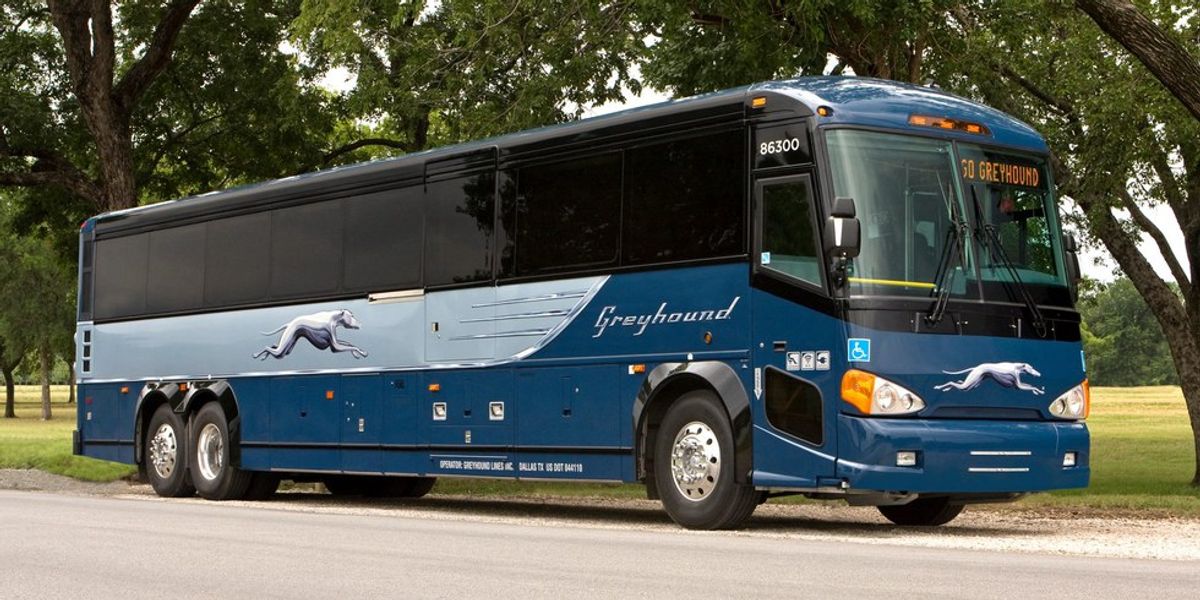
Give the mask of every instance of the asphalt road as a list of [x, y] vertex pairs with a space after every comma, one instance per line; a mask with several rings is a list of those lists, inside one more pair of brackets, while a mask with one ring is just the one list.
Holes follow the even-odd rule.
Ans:
[[632, 597], [713, 598], [739, 597], [952, 598], [1196, 598], [1200, 590], [1200, 562], [1093, 558], [777, 538], [760, 535], [640, 529], [636, 517], [622, 525], [620, 513], [605, 528], [551, 524], [532, 518], [526, 523], [417, 518], [401, 515], [331, 513], [320, 510], [282, 510], [266, 505], [242, 505], [0, 491], [0, 598], [428, 597], [551, 598]]

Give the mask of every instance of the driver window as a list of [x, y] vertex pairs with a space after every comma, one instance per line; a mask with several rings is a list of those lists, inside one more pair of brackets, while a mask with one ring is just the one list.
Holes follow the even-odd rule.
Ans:
[[805, 178], [785, 182], [764, 184], [761, 189], [762, 217], [762, 244], [760, 263], [763, 267], [817, 285], [821, 285], [821, 262], [817, 248], [812, 206], [813, 192], [809, 180]]

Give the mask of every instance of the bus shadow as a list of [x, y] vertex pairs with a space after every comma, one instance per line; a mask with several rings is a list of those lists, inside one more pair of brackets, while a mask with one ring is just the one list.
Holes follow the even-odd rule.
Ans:
[[935, 527], [900, 526], [881, 520], [845, 520], [843, 516], [826, 518], [802, 514], [756, 514], [747, 524], [746, 530], [767, 533], [819, 533], [876, 538], [923, 536], [950, 537], [1041, 537], [1055, 532], [998, 524], [983, 524], [973, 523], [968, 519]]
[[349, 508], [394, 509], [416, 509], [468, 516], [576, 520], [617, 524], [652, 525], [669, 525], [673, 523], [657, 504], [631, 507], [625, 499], [611, 505], [576, 503], [569, 499], [514, 498], [498, 499], [431, 495], [418, 499], [376, 498], [346, 496], [342, 497], [316, 493], [278, 493], [274, 500], [307, 505]]
[[[501, 499], [435, 495], [417, 499], [376, 498], [340, 496], [318, 493], [285, 493], [276, 494], [275, 500], [315, 507], [376, 509], [385, 511], [392, 510], [415, 509], [467, 516], [540, 519], [562, 521], [575, 521], [613, 525], [656, 526], [675, 527], [674, 523], [657, 502], [630, 499], [562, 498], [507, 498]], [[953, 523], [939, 527], [902, 527], [864, 515], [861, 520], [854, 519], [855, 513], [838, 514], [825, 510], [819, 515], [812, 515], [812, 505], [771, 505], [766, 511], [761, 508], [746, 524], [742, 531], [769, 534], [820, 534], [878, 538], [909, 536], [974, 537], [982, 536], [1037, 537], [1053, 535], [1053, 531], [1022, 527], [966, 522]]]

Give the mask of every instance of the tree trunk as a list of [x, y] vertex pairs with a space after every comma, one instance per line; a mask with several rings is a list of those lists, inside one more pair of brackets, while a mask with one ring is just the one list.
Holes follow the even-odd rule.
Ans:
[[72, 360], [65, 360], [68, 367], [68, 404], [74, 404], [76, 400], [76, 387], [74, 361]]
[[50, 420], [52, 417], [51, 402], [51, 390], [50, 383], [53, 360], [53, 356], [48, 347], [44, 347], [38, 350], [40, 362], [41, 398], [42, 409], [41, 414], [42, 420]]
[[1096, 22], [1099, 27], [1138, 58], [1151, 72], [1187, 109], [1196, 119], [1200, 120], [1200, 62], [1182, 45], [1168, 33], [1164, 31], [1126, 0], [1076, 0], [1076, 5]]
[[[1127, 234], [1117, 219], [1101, 200], [1084, 193], [1075, 196], [1075, 200], [1084, 210], [1090, 229], [1101, 241], [1144, 299], [1162, 328], [1178, 375], [1189, 417], [1196, 453], [1196, 467], [1191, 485], [1200, 486], [1200, 334], [1200, 323], [1194, 323], [1196, 307], [1189, 307], [1157, 274], [1137, 246], [1137, 241]], [[1064, 182], [1072, 178], [1060, 162], [1053, 158], [1056, 176], [1062, 174]], [[1185, 236], [1193, 233], [1192, 226], [1185, 225]]]
[[[1180, 384], [1188, 410], [1197, 460], [1194, 474], [1191, 484], [1200, 488], [1200, 372], [1193, 371], [1186, 374], [1180, 371]], [[1200, 364], [1200, 353], [1190, 358], [1192, 364]]]
[[2, 369], [5, 384], [5, 405], [4, 418], [15, 418], [15, 370], [15, 366], [9, 365]]

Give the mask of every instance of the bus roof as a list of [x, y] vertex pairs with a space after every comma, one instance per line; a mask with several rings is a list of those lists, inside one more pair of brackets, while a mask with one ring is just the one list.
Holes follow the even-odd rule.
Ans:
[[912, 114], [951, 118], [983, 124], [991, 131], [988, 137], [953, 131], [937, 130], [939, 135], [980, 143], [1001, 145], [1039, 152], [1047, 150], [1044, 140], [1032, 127], [1000, 111], [936, 89], [880, 79], [853, 77], [803, 77], [795, 79], [763, 82], [683, 99], [676, 99], [598, 116], [400, 156], [328, 169], [99, 215], [85, 222], [85, 231], [104, 221], [104, 230], [119, 230], [190, 217], [212, 210], [218, 212], [245, 204], [260, 204], [277, 197], [294, 196], [300, 189], [354, 186], [365, 179], [414, 179], [421, 176], [420, 168], [428, 161], [492, 147], [503, 152], [552, 144], [563, 139], [586, 144], [609, 131], [634, 130], [649, 120], [687, 124], [693, 116], [698, 124], [741, 120], [751, 97], [767, 96], [769, 109], [773, 100], [798, 117], [814, 115], [819, 107], [829, 108], [829, 115], [820, 117], [820, 125], [854, 125], [929, 134], [931, 129], [908, 124]]

